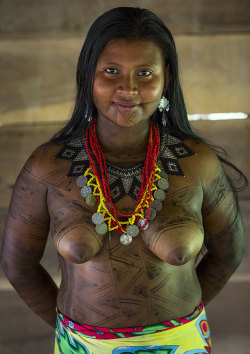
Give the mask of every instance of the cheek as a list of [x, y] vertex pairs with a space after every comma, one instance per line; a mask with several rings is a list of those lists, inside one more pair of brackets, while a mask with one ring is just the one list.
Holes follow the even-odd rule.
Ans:
[[151, 82], [140, 86], [140, 95], [142, 99], [142, 101], [153, 101], [157, 100], [161, 98], [164, 86], [164, 81], [162, 80], [155, 80]]
[[93, 90], [94, 98], [102, 100], [108, 100], [115, 90], [115, 85], [113, 81], [109, 80], [107, 80], [96, 77], [95, 81], [94, 82]]

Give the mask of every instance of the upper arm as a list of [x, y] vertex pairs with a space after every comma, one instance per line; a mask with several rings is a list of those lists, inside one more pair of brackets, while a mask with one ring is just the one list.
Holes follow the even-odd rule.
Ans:
[[239, 208], [230, 184], [221, 164], [221, 163], [215, 154], [210, 150], [207, 156], [204, 157], [206, 166], [204, 167], [203, 174], [204, 174], [202, 184], [204, 196], [202, 210], [204, 228], [206, 237], [205, 242], [208, 251], [215, 260], [220, 261], [229, 265], [236, 266], [240, 263], [244, 251], [245, 241], [244, 232]]
[[2, 249], [2, 262], [5, 272], [11, 277], [20, 275], [22, 271], [24, 271], [38, 264], [43, 254], [47, 239], [49, 230], [49, 217], [47, 205], [47, 186], [41, 175], [42, 164], [41, 153], [44, 147], [39, 147], [29, 158], [21, 171], [17, 179], [14, 187], [6, 221]]

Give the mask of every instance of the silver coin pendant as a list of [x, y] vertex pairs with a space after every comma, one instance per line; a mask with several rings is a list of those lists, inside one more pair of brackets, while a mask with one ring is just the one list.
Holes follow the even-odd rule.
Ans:
[[126, 234], [132, 237], [136, 237], [139, 233], [139, 229], [138, 226], [134, 225], [129, 225], [126, 231]]
[[89, 196], [88, 194], [85, 200], [86, 204], [91, 207], [95, 205], [97, 201], [97, 199], [93, 194], [89, 194]]
[[157, 189], [154, 193], [154, 197], [157, 201], [158, 200], [162, 202], [166, 197], [166, 194], [163, 190], [159, 189]]
[[104, 216], [101, 214], [103, 213], [97, 212], [93, 214], [92, 217], [92, 222], [96, 225], [102, 224], [104, 221]]
[[155, 209], [151, 207], [150, 210], [149, 210], [150, 209], [146, 209], [144, 213], [144, 217], [147, 218], [148, 212], [148, 210], [150, 211], [149, 212], [148, 220], [153, 220], [156, 216], [156, 211]]
[[158, 181], [158, 187], [162, 190], [167, 190], [169, 186], [169, 184], [168, 180], [164, 178], [160, 178]]
[[84, 198], [88, 197], [86, 196], [92, 193], [92, 188], [89, 186], [84, 186], [83, 188], [82, 186], [80, 193], [83, 198]]
[[162, 208], [162, 202], [158, 200], [153, 200], [151, 203], [151, 207], [155, 209], [156, 211], [160, 211]]
[[120, 237], [120, 241], [123, 245], [127, 245], [131, 244], [132, 240], [132, 237], [126, 234], [122, 234]]
[[168, 179], [168, 176], [166, 172], [162, 170], [159, 174], [162, 178]]
[[144, 224], [145, 226], [143, 227], [142, 231], [144, 231], [148, 229], [149, 225], [148, 221], [145, 225], [146, 220], [146, 218], [141, 218], [140, 220], [139, 218], [137, 225], [139, 228], [140, 229]]
[[78, 187], [83, 187], [87, 185], [88, 180], [86, 176], [84, 175], [82, 175], [78, 177], [77, 176], [76, 183]]
[[105, 235], [107, 233], [108, 229], [108, 227], [106, 223], [103, 223], [99, 224], [95, 226], [95, 230], [98, 235]]

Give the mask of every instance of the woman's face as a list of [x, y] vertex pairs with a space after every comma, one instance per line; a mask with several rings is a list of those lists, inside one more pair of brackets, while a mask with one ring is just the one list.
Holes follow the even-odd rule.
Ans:
[[115, 39], [107, 43], [100, 56], [97, 66], [93, 90], [94, 102], [98, 112], [98, 117], [107, 119], [122, 127], [129, 127], [149, 119], [156, 109], [163, 92], [164, 84], [164, 62], [160, 48], [155, 43], [151, 42], [137, 40], [133, 41], [129, 41], [125, 39]]

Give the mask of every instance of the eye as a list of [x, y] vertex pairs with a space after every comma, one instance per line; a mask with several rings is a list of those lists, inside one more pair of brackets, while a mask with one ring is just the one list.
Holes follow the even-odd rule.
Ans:
[[150, 70], [143, 70], [139, 72], [138, 75], [139, 76], [146, 77], [151, 75], [152, 73], [152, 71]]
[[106, 73], [111, 74], [117, 74], [118, 72], [118, 70], [114, 68], [106, 68], [105, 71]]

